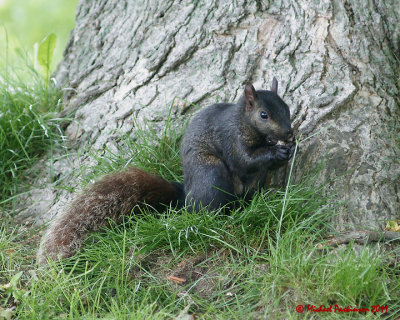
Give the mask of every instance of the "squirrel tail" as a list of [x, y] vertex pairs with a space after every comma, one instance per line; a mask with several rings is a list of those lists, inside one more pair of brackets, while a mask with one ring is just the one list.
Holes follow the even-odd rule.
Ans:
[[55, 260], [70, 257], [79, 250], [88, 233], [107, 225], [108, 218], [120, 223], [123, 217], [139, 211], [146, 205], [159, 210], [168, 204], [181, 205], [184, 196], [183, 185], [178, 183], [171, 183], [160, 177], [152, 175], [139, 169], [132, 167], [124, 171], [107, 175], [96, 182], [82, 192], [69, 204], [68, 208], [54, 219], [42, 237], [37, 257], [37, 264], [47, 264], [48, 258]]

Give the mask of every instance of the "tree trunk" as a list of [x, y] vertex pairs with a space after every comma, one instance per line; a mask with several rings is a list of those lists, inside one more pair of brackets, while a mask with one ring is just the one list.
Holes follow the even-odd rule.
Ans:
[[[294, 125], [303, 141], [295, 166], [295, 178], [300, 179], [303, 173], [325, 157], [326, 164], [319, 176], [320, 183], [327, 182], [336, 199], [344, 203], [334, 221], [338, 229], [364, 227], [381, 228], [388, 219], [398, 218], [400, 210], [399, 111], [400, 6], [397, 1], [360, 0], [202, 1], [175, 1], [81, 0], [77, 9], [76, 26], [56, 74], [57, 84], [66, 90], [66, 112], [75, 111], [74, 116], [80, 123], [80, 129], [72, 122], [67, 130], [69, 138], [78, 142], [81, 151], [89, 140], [96, 149], [115, 144], [115, 131], [127, 132], [133, 129], [132, 115], [156, 121], [167, 114], [168, 108], [173, 101], [182, 114], [192, 111], [190, 106], [197, 104], [203, 107], [215, 102], [233, 102], [239, 98], [247, 81], [252, 81], [257, 89], [269, 89], [274, 75], [279, 81], [279, 93], [290, 107]], [[62, 206], [52, 195], [46, 220]], [[61, 160], [58, 167], [65, 165]]]

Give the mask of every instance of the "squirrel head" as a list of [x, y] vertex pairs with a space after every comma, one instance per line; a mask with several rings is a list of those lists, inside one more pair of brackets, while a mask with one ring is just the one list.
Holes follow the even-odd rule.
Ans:
[[244, 107], [245, 117], [248, 122], [257, 133], [263, 137], [268, 144], [273, 145], [277, 144], [278, 142], [291, 143], [294, 141], [294, 136], [290, 121], [290, 111], [288, 105], [277, 95], [278, 87], [278, 82], [274, 76], [271, 90], [260, 90], [256, 91], [251, 83], [246, 84], [244, 91]]

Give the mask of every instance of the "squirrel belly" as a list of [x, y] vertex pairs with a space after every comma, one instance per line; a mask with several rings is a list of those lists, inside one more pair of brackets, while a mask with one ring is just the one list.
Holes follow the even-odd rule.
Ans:
[[137, 168], [131, 167], [124, 171], [107, 175], [97, 181], [77, 195], [64, 212], [56, 216], [46, 231], [42, 238], [37, 256], [37, 263], [46, 265], [48, 258], [55, 260], [70, 257], [78, 251], [89, 232], [97, 230], [107, 224], [109, 219], [120, 222], [124, 216], [136, 213], [146, 205], [160, 211], [164, 206], [171, 204], [176, 205], [184, 199], [182, 184], [169, 182], [160, 177], [155, 176]]

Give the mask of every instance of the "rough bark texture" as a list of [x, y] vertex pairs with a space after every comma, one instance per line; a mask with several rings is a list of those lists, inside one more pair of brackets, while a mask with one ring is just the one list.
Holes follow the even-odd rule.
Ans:
[[[175, 1], [81, 0], [77, 8], [76, 25], [56, 75], [57, 84], [67, 89], [67, 112], [76, 110], [75, 117], [81, 124], [72, 123], [66, 131], [70, 139], [76, 141], [81, 149], [89, 142], [96, 148], [115, 145], [116, 132], [127, 132], [133, 129], [132, 116], [158, 121], [163, 118], [172, 102], [181, 113], [190, 112], [192, 103], [204, 106], [217, 101], [235, 101], [242, 94], [244, 82], [252, 81], [257, 89], [269, 88], [274, 75], [280, 82], [279, 93], [290, 107], [294, 124], [303, 138], [310, 137], [302, 145], [295, 172], [297, 178], [309, 167], [325, 156], [327, 164], [320, 174], [320, 182], [331, 181], [330, 188], [344, 205], [334, 220], [339, 229], [359, 226], [382, 227], [389, 218], [399, 217], [400, 203], [399, 121], [399, 85], [400, 7], [397, 0], [359, 0], [203, 1]], [[45, 221], [52, 217], [63, 204], [53, 195], [48, 203], [38, 213]], [[58, 164], [63, 171], [63, 161]]]

